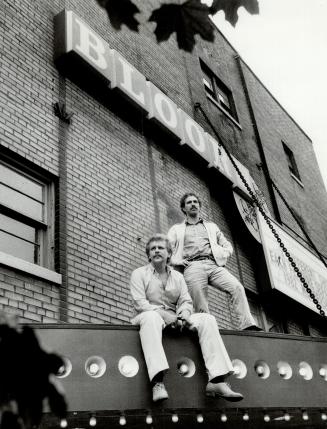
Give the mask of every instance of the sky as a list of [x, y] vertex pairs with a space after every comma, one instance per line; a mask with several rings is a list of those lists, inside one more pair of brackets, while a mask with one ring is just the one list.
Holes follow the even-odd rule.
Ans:
[[240, 55], [267, 88], [311, 139], [325, 185], [327, 190], [327, 110], [326, 106], [327, 96], [327, 0], [259, 0], [260, 15], [250, 15], [243, 7], [238, 10], [239, 19], [234, 29], [224, 18], [224, 12], [220, 11], [213, 19], [220, 31], [224, 34]]

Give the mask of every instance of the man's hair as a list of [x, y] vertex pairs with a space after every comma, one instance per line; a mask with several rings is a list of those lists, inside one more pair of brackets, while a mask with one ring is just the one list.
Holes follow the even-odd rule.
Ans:
[[199, 203], [200, 208], [202, 205], [200, 198], [195, 193], [191, 192], [190, 192], [183, 195], [180, 200], [180, 207], [183, 213], [185, 214], [184, 208], [185, 206], [185, 202], [188, 197], [192, 196], [196, 197]]
[[165, 243], [168, 254], [168, 258], [167, 261], [168, 263], [172, 254], [172, 247], [170, 242], [167, 236], [163, 234], [159, 233], [156, 233], [149, 238], [146, 244], [146, 253], [149, 260], [150, 246], [152, 242], [160, 241], [164, 241]]

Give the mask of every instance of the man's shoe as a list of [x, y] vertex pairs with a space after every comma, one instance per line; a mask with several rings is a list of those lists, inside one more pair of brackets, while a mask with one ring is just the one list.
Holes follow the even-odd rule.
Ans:
[[243, 329], [245, 331], [252, 331], [263, 332], [263, 329], [259, 327], [256, 325], [252, 325], [250, 326], [249, 326]]
[[243, 395], [240, 393], [235, 392], [231, 389], [227, 383], [223, 382], [217, 383], [213, 383], [209, 382], [206, 387], [206, 395], [208, 396], [215, 397], [215, 396], [223, 398], [228, 401], [237, 402], [237, 401], [241, 401], [243, 399]]
[[168, 393], [164, 385], [165, 384], [161, 382], [157, 382], [152, 388], [153, 400], [153, 402], [157, 402], [163, 400], [168, 399], [169, 397]]

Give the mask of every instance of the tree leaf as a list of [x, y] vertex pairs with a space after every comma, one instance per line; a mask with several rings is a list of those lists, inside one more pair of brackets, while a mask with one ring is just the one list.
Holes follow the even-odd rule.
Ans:
[[98, 4], [106, 10], [111, 24], [116, 30], [120, 30], [122, 25], [125, 24], [130, 30], [138, 32], [139, 21], [133, 16], [141, 11], [137, 7], [131, 0], [96, 0]]
[[192, 52], [195, 44], [195, 35], [198, 34], [205, 40], [213, 42], [214, 38], [214, 27], [209, 18], [210, 8], [206, 5], [201, 3], [200, 0], [188, 0], [181, 5], [175, 4], [165, 4], [154, 10], [149, 19], [157, 24], [155, 31], [156, 38], [158, 43], [168, 40], [171, 35], [176, 32], [178, 47], [188, 52]]
[[238, 15], [237, 11], [239, 7], [243, 6], [249, 13], [254, 14], [259, 14], [259, 7], [258, 0], [214, 0], [210, 8], [210, 14], [213, 15], [222, 9], [224, 11], [226, 20], [231, 23], [231, 25], [235, 26], [238, 20]]
[[44, 398], [48, 398], [51, 410], [61, 418], [65, 417], [67, 410], [67, 406], [64, 395], [51, 380], [50, 375], [55, 374], [64, 363], [61, 357], [55, 354], [48, 353], [41, 349], [37, 338], [31, 328], [25, 326], [21, 331], [15, 326], [0, 321], [0, 411], [5, 417], [0, 424], [1, 429], [30, 429], [39, 426], [42, 416]]

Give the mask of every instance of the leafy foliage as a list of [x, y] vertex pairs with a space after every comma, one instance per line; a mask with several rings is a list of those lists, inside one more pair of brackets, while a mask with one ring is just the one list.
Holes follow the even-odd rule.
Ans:
[[225, 19], [229, 22], [234, 26], [235, 26], [238, 20], [238, 14], [237, 12], [239, 7], [243, 6], [249, 13], [254, 14], [259, 14], [259, 9], [258, 0], [214, 0], [210, 8], [210, 14], [214, 15], [216, 13], [222, 9], [225, 13]]
[[[198, 34], [206, 41], [213, 42], [215, 33], [214, 27], [209, 17], [222, 9], [225, 13], [225, 19], [235, 26], [238, 19], [237, 11], [239, 7], [244, 6], [250, 14], [255, 14], [259, 13], [258, 0], [213, 0], [211, 7], [201, 3], [201, 0], [187, 0], [181, 4], [176, 4], [176, 2], [166, 3], [153, 11], [149, 19], [157, 24], [155, 31], [156, 38], [158, 43], [168, 40], [173, 33], [176, 33], [178, 47], [188, 52], [192, 52], [195, 44], [195, 35]], [[132, 30], [138, 32], [139, 30], [139, 23], [134, 15], [140, 12], [139, 8], [130, 0], [96, 0], [99, 5], [106, 9], [111, 24], [116, 30], [120, 30], [123, 23]]]
[[130, 0], [96, 0], [100, 6], [101, 6], [106, 10], [111, 24], [116, 30], [120, 30], [122, 25], [124, 24], [130, 29], [137, 32], [138, 30], [139, 23], [134, 15], [140, 12], [137, 6]]
[[64, 364], [63, 360], [57, 355], [47, 353], [41, 349], [33, 330], [28, 327], [24, 327], [20, 330], [16, 327], [1, 320], [0, 329], [0, 429], [28, 429], [38, 427], [42, 418], [43, 406], [43, 400], [47, 398], [51, 410], [60, 418], [66, 417], [67, 405], [60, 386], [54, 376]]
[[188, 0], [181, 5], [173, 4], [164, 4], [154, 11], [148, 20], [158, 23], [155, 32], [158, 44], [159, 43], [166, 40], [170, 37], [172, 33], [176, 32], [178, 47], [188, 52], [192, 51], [195, 44], [195, 35], [198, 34], [205, 40], [213, 42], [214, 38], [214, 28], [209, 18], [209, 7], [201, 3], [200, 0]]

